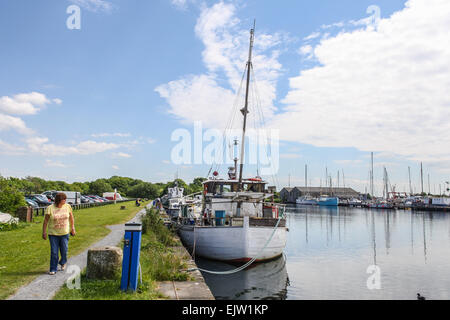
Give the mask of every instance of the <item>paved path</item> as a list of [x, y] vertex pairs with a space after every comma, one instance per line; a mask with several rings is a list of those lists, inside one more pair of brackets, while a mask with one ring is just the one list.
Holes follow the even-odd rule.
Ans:
[[[69, 259], [68, 260], [66, 271], [59, 271], [54, 275], [43, 274], [27, 285], [22, 287], [13, 295], [8, 298], [8, 300], [49, 300], [53, 298], [56, 293], [66, 282], [75, 273], [68, 273], [70, 266], [78, 266], [80, 271], [86, 267], [87, 261], [87, 254], [89, 249], [96, 247], [117, 246], [123, 238], [125, 230], [124, 224], [109, 226], [108, 227], [111, 231], [109, 235], [91, 246], [82, 253]], [[140, 222], [141, 217], [145, 212], [145, 208], [136, 214], [136, 216], [128, 222]], [[147, 207], [151, 207], [150, 203]]]

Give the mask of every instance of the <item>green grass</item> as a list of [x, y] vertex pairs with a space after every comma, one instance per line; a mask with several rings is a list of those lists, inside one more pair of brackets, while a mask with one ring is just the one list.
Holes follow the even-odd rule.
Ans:
[[183, 246], [177, 239], [173, 237], [173, 232], [165, 227], [159, 217], [155, 212], [149, 210], [143, 220], [143, 227], [144, 231], [142, 236], [141, 247], [140, 262], [142, 269], [142, 284], [138, 281], [138, 288], [136, 292], [122, 292], [120, 289], [120, 274], [116, 279], [107, 281], [87, 279], [84, 272], [81, 277], [81, 287], [79, 290], [75, 289], [70, 289], [65, 286], [56, 294], [54, 300], [151, 300], [162, 299], [166, 298], [157, 292], [157, 281], [183, 281], [190, 280], [190, 276], [182, 270], [188, 268], [183, 258], [176, 254], [176, 247]]
[[[35, 217], [35, 221], [17, 230], [5, 231], [0, 232], [0, 299], [5, 299], [16, 291], [20, 287], [30, 282], [38, 276], [48, 271], [49, 267], [50, 251], [49, 241], [42, 240], [42, 230], [43, 216]], [[105, 226], [124, 223], [130, 220], [142, 207], [136, 207], [132, 201], [121, 203], [79, 210], [74, 211], [75, 224], [77, 235], [74, 237], [70, 237], [69, 246], [69, 257], [74, 256], [82, 252], [91, 245], [104, 237], [111, 232]], [[126, 206], [126, 210], [119, 210], [122, 205]], [[142, 204], [144, 206], [149, 202], [146, 202]]]

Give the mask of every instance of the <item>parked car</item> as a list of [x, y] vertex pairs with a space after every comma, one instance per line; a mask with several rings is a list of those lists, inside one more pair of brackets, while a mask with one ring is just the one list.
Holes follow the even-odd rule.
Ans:
[[50, 201], [54, 202], [56, 194], [57, 194], [57, 191], [53, 190], [49, 191], [46, 191], [41, 194], [45, 195]]
[[107, 202], [108, 200], [101, 197], [97, 195], [93, 195], [93, 197], [101, 202]]
[[39, 206], [39, 204], [35, 201], [29, 198], [25, 198], [25, 200], [28, 205], [29, 206], [33, 208], [38, 208]]
[[94, 200], [88, 197], [89, 196], [81, 195], [80, 200], [81, 198], [81, 203], [94, 203]]
[[46, 196], [45, 196], [41, 194], [34, 194], [36, 195], [32, 195], [25, 197], [32, 200], [36, 202], [40, 207], [44, 207], [48, 206], [52, 204], [52, 202], [47, 199]]
[[96, 196], [91, 195], [87, 195], [87, 197], [91, 199], [96, 203], [97, 203], [104, 202], [100, 200], [95, 197]]

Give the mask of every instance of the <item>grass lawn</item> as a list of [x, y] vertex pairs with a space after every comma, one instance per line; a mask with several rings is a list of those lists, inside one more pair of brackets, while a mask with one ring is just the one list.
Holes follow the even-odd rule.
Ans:
[[117, 275], [116, 279], [112, 280], [95, 280], [87, 279], [84, 271], [81, 277], [80, 289], [70, 289], [65, 286], [63, 286], [53, 299], [57, 300], [151, 300], [162, 299], [166, 298], [157, 292], [157, 281], [183, 281], [190, 280], [190, 276], [182, 270], [188, 268], [183, 257], [176, 253], [178, 247], [182, 246], [181, 242], [176, 238], [173, 237], [173, 233], [166, 227], [165, 227], [160, 219], [158, 214], [151, 210], [147, 210], [147, 215], [143, 220], [143, 232], [141, 246], [140, 262], [142, 269], [142, 283], [138, 280], [138, 288], [136, 292], [122, 292], [120, 289], [121, 275]]
[[[26, 225], [25, 227], [16, 230], [0, 232], [0, 300], [5, 299], [16, 291], [20, 287], [30, 282], [38, 276], [48, 271], [50, 258], [50, 247], [49, 240], [42, 240], [42, 231], [43, 215], [35, 218], [34, 222]], [[133, 201], [128, 202], [84, 209], [74, 211], [75, 226], [77, 234], [75, 237], [70, 237], [69, 246], [69, 257], [79, 254], [91, 245], [109, 234], [110, 230], [105, 227], [108, 225], [114, 225], [124, 223], [134, 217], [136, 213], [142, 209], [148, 202], [142, 203], [141, 207], [136, 207]], [[126, 206], [126, 210], [120, 210], [120, 206]]]

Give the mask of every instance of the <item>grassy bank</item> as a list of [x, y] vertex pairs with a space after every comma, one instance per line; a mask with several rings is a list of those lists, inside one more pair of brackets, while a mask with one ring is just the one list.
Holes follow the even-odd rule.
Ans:
[[[49, 241], [42, 240], [42, 228], [43, 216], [35, 217], [35, 221], [17, 230], [5, 231], [0, 232], [0, 241], [1, 245], [0, 256], [0, 299], [4, 299], [14, 293], [17, 289], [33, 280], [36, 277], [48, 271], [49, 267], [50, 251]], [[75, 225], [77, 233], [76, 237], [71, 237], [69, 243], [69, 257], [80, 253], [94, 243], [109, 234], [110, 230], [105, 227], [108, 225], [112, 225], [124, 223], [130, 220], [143, 207], [136, 207], [133, 202], [127, 202], [97, 207], [90, 208], [74, 211]], [[120, 210], [120, 206], [126, 206], [126, 210]], [[145, 206], [148, 202], [142, 204]]]
[[125, 293], [120, 291], [120, 274], [113, 280], [93, 280], [87, 279], [84, 272], [81, 277], [81, 289], [70, 289], [65, 286], [57, 293], [54, 299], [59, 300], [147, 300], [164, 299], [163, 295], [157, 292], [157, 281], [184, 281], [189, 280], [188, 273], [181, 271], [187, 267], [184, 260], [180, 256], [176, 254], [176, 248], [183, 245], [174, 236], [173, 232], [165, 226], [157, 213], [152, 210], [147, 210], [147, 213], [143, 219], [143, 231], [141, 247], [140, 262], [142, 270], [142, 283], [138, 281], [138, 290], [135, 292], [129, 292]]

